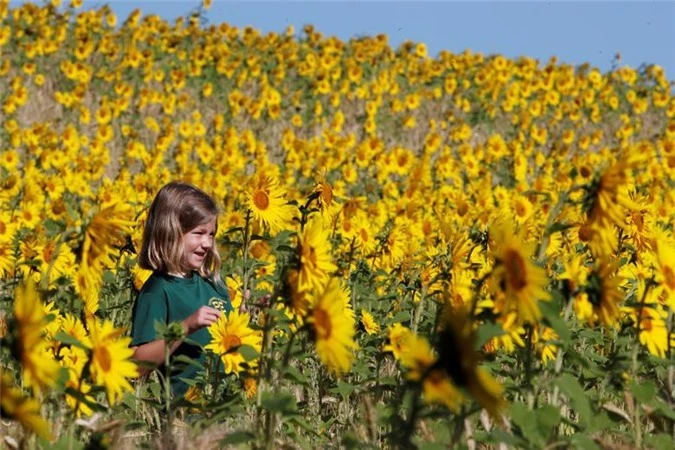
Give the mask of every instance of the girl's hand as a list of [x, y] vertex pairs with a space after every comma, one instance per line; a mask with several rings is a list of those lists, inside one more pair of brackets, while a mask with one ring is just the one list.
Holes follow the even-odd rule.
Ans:
[[182, 321], [182, 325], [187, 335], [188, 335], [204, 327], [206, 327], [217, 321], [221, 315], [221, 311], [215, 308], [207, 306], [202, 306], [187, 318]]

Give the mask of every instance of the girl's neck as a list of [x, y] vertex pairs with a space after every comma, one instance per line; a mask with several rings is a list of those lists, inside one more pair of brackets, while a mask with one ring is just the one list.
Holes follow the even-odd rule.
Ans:
[[168, 274], [175, 277], [189, 279], [193, 277], [193, 272], [191, 271], [187, 271], [189, 272], [168, 272]]

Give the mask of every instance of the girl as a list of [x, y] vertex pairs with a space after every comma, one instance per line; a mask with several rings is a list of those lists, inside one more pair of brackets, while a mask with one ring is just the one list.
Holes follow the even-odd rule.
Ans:
[[[201, 347], [209, 343], [210, 336], [206, 328], [220, 317], [222, 312], [213, 306], [221, 307], [226, 314], [232, 309], [228, 293], [219, 276], [220, 260], [214, 239], [217, 228], [218, 209], [212, 198], [194, 186], [173, 181], [161, 188], [151, 205], [144, 230], [139, 262], [140, 267], [154, 271], [142, 288], [134, 304], [132, 316], [132, 345], [135, 359], [152, 363], [158, 366], [164, 363], [165, 341], [156, 337], [154, 323], [158, 320], [163, 323], [180, 322], [187, 337], [198, 344], [181, 341], [174, 342], [170, 348], [172, 356], [184, 355], [205, 365], [205, 357]], [[184, 380], [194, 379], [198, 369], [195, 365], [173, 363], [170, 384], [174, 395], [183, 396], [189, 386]], [[141, 369], [143, 375], [149, 371]]]

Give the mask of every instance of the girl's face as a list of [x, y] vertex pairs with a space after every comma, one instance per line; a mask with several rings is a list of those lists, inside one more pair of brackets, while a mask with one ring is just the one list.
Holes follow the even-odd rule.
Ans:
[[183, 234], [182, 238], [184, 255], [184, 260], [189, 270], [197, 270], [201, 268], [204, 260], [209, 251], [213, 246], [216, 227], [216, 216], [210, 221], [199, 225]]

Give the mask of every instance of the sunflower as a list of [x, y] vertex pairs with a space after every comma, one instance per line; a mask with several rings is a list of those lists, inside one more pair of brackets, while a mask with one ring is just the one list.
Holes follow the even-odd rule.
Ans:
[[87, 327], [90, 331], [90, 338], [89, 347], [91, 351], [91, 375], [94, 383], [105, 388], [108, 401], [110, 405], [116, 404], [121, 398], [125, 391], [134, 391], [127, 379], [138, 377], [138, 367], [132, 359], [134, 350], [128, 346], [131, 342], [131, 337], [120, 337], [125, 330], [115, 328], [112, 322], [107, 320], [102, 321], [94, 317], [89, 319]]
[[319, 217], [315, 217], [305, 226], [304, 230], [299, 238], [298, 247], [298, 252], [300, 260], [300, 267], [298, 279], [298, 290], [303, 290], [310, 289], [319, 290], [325, 285], [329, 278], [331, 273], [338, 269], [332, 260], [330, 238], [328, 230], [324, 228], [324, 223]]
[[87, 416], [91, 415], [92, 411], [88, 404], [95, 403], [95, 399], [92, 396], [88, 395], [91, 390], [91, 386], [85, 381], [81, 379], [82, 371], [88, 359], [87, 353], [79, 347], [71, 346], [70, 348], [65, 347], [60, 350], [61, 364], [68, 369], [69, 378], [66, 382], [65, 386], [72, 389], [86, 399], [86, 402], [74, 395], [66, 391], [66, 401], [73, 411], [78, 417], [82, 415]]
[[344, 306], [349, 302], [349, 293], [341, 287], [337, 279], [333, 278], [328, 281], [318, 297], [306, 320], [311, 328], [311, 333], [314, 340], [319, 357], [328, 370], [338, 376], [350, 369], [356, 346], [354, 341], [355, 329], [355, 323], [352, 312]]
[[254, 176], [247, 192], [247, 204], [252, 213], [255, 220], [267, 226], [272, 234], [290, 227], [294, 214], [294, 207], [288, 204], [285, 198], [286, 194], [284, 190], [279, 186], [279, 182], [273, 176], [260, 171]]
[[657, 262], [656, 281], [658, 284], [657, 290], [660, 292], [662, 297], [671, 310], [675, 311], [675, 247], [664, 242], [659, 242], [657, 250]]
[[257, 392], [257, 381], [255, 375], [245, 376], [243, 382], [243, 388], [246, 398], [249, 399], [253, 398]]
[[545, 365], [550, 361], [555, 359], [558, 351], [558, 347], [550, 341], [555, 341], [559, 339], [558, 335], [552, 328], [546, 327], [541, 327], [541, 332], [535, 328], [532, 335], [532, 341], [534, 348], [540, 355], [543, 364]]
[[594, 268], [588, 276], [586, 285], [582, 289], [585, 294], [587, 294], [586, 298], [592, 308], [592, 314], [587, 321], [592, 325], [599, 323], [604, 326], [611, 327], [618, 325], [620, 317], [620, 304], [624, 298], [624, 294], [620, 287], [623, 281], [623, 277], [620, 277], [616, 272], [616, 263], [610, 263], [606, 257], [601, 256], [596, 260]]
[[493, 253], [495, 261], [492, 277], [496, 299], [495, 306], [495, 312], [502, 314], [514, 311], [521, 322], [535, 323], [542, 317], [537, 300], [550, 300], [550, 295], [545, 289], [548, 282], [545, 270], [535, 265], [530, 259], [534, 249], [534, 245], [522, 241], [519, 236], [515, 234], [510, 226], [498, 226], [490, 232], [497, 245]]
[[403, 353], [408, 346], [408, 342], [413, 333], [410, 329], [404, 326], [400, 323], [396, 323], [388, 328], [388, 333], [387, 338], [388, 344], [385, 344], [382, 349], [383, 352], [390, 352], [396, 360], [400, 359]]
[[374, 252], [377, 246], [376, 232], [373, 228], [373, 224], [368, 218], [366, 214], [360, 212], [355, 214], [351, 224], [351, 232], [355, 245], [363, 256], [368, 256]]
[[42, 337], [43, 329], [47, 323], [45, 308], [35, 287], [34, 282], [29, 280], [27, 283], [17, 288], [14, 306], [14, 320], [16, 321], [18, 352], [21, 362], [24, 380], [27, 386], [31, 387], [38, 393], [44, 388], [54, 385], [59, 366], [52, 356], [52, 349], [50, 343]]
[[[636, 298], [642, 300], [644, 296], [644, 300], [641, 306], [622, 307], [622, 312], [629, 317], [635, 327], [639, 327], [639, 342], [646, 347], [650, 354], [664, 358], [668, 350], [668, 331], [667, 327], [668, 311], [658, 302], [659, 292], [654, 289], [647, 289], [646, 284], [643, 280], [637, 282]], [[638, 314], [640, 314], [639, 323], [638, 322]]]
[[76, 291], [85, 302], [87, 314], [94, 314], [98, 308], [98, 297], [102, 283], [103, 270], [116, 266], [112, 256], [116, 246], [123, 244], [124, 237], [132, 233], [134, 212], [130, 205], [125, 204], [119, 201], [97, 211], [92, 218], [86, 228], [80, 258], [80, 263], [74, 286]]
[[525, 347], [525, 343], [522, 338], [525, 333], [525, 329], [517, 322], [515, 313], [511, 313], [500, 316], [496, 321], [502, 328], [504, 330], [504, 334], [489, 339], [484, 346], [485, 353], [494, 353], [501, 349], [507, 354], [513, 353], [516, 349], [516, 345], [520, 347]]
[[229, 374], [231, 373], [238, 374], [247, 368], [247, 365], [252, 365], [253, 361], [247, 361], [239, 351], [239, 346], [246, 345], [253, 347], [256, 351], [260, 352], [262, 345], [262, 332], [249, 328], [249, 322], [250, 318], [248, 313], [239, 313], [238, 310], [233, 310], [227, 315], [223, 314], [220, 319], [207, 328], [211, 336], [211, 342], [204, 347], [206, 350], [210, 350], [217, 354], [221, 359], [224, 365], [225, 373]]
[[47, 440], [51, 440], [51, 433], [49, 424], [42, 417], [40, 410], [40, 403], [35, 399], [28, 397], [23, 397], [19, 388], [14, 386], [10, 374], [4, 373], [0, 368], [0, 391], [2, 394], [0, 397], [0, 404], [3, 417], [11, 418], [19, 422], [25, 430], [32, 432]]
[[288, 306], [293, 315], [301, 321], [306, 317], [313, 301], [310, 290], [300, 290], [298, 281], [299, 277], [299, 271], [292, 269], [287, 271], [286, 279], [287, 291], [286, 293]]
[[242, 304], [243, 298], [242, 288], [242, 284], [239, 279], [233, 275], [225, 278], [225, 282], [227, 287], [231, 305], [233, 309], [238, 310]]
[[644, 155], [635, 152], [629, 155], [623, 156], [585, 187], [584, 207], [590, 222], [596, 224], [602, 228], [612, 225], [625, 226], [626, 210], [634, 210], [639, 209], [629, 195], [629, 189], [632, 188], [629, 171], [635, 168], [643, 161]]
[[370, 335], [377, 334], [380, 330], [379, 326], [375, 320], [372, 314], [364, 309], [361, 309], [361, 322], [367, 334]]

